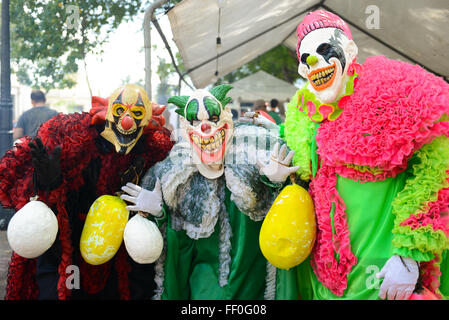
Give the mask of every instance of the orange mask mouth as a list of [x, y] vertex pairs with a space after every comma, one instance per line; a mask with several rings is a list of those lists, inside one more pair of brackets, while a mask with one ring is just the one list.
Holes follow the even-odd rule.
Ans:
[[320, 91], [325, 89], [332, 85], [336, 75], [336, 65], [334, 62], [334, 64], [328, 67], [321, 68], [313, 71], [309, 74], [307, 76], [312, 86], [315, 90]]

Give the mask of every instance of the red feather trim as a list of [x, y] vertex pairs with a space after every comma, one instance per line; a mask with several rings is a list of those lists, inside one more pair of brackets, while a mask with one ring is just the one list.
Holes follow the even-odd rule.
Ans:
[[101, 124], [105, 122], [106, 113], [107, 113], [108, 102], [108, 98], [103, 98], [95, 96], [93, 96], [92, 99], [92, 107], [89, 113], [92, 117], [92, 119], [91, 124], [95, 125], [96, 124]]
[[117, 254], [115, 262], [115, 268], [117, 272], [118, 276], [118, 284], [120, 296], [120, 300], [130, 300], [130, 296], [129, 281], [128, 275], [131, 270], [131, 266], [128, 262], [128, 256], [126, 252], [123, 243]]
[[72, 258], [73, 248], [71, 242], [71, 232], [67, 213], [64, 204], [66, 200], [66, 196], [59, 198], [57, 207], [58, 211], [57, 217], [59, 230], [59, 238], [62, 250], [61, 261], [58, 268], [59, 278], [57, 286], [58, 296], [59, 300], [66, 300], [70, 298], [71, 291], [68, 288], [66, 282], [69, 275], [66, 268], [72, 264]]
[[13, 252], [10, 260], [7, 279], [6, 293], [5, 300], [34, 300], [38, 298], [39, 290], [34, 276], [36, 268], [36, 259], [26, 259]]
[[167, 106], [163, 105], [160, 105], [156, 103], [152, 102], [152, 117], [150, 120], [149, 124], [145, 127], [144, 132], [148, 132], [150, 130], [157, 130], [162, 128], [163, 127], [165, 123], [165, 119], [163, 115], [162, 115]]
[[[46, 202], [48, 206], [57, 210], [57, 216], [60, 234], [59, 239], [62, 250], [61, 260], [58, 270], [60, 276], [57, 287], [59, 299], [70, 299], [70, 292], [67, 288], [66, 281], [70, 274], [66, 273], [66, 267], [72, 263], [73, 248], [71, 244], [71, 232], [68, 215], [79, 215], [80, 212], [66, 212], [65, 206], [68, 191], [77, 190], [85, 183], [81, 171], [89, 165], [91, 160], [100, 157], [102, 166], [97, 183], [97, 195], [112, 194], [120, 189], [120, 171], [126, 169], [136, 155], [133, 151], [127, 155], [120, 155], [114, 152], [101, 153], [95, 143], [95, 139], [99, 134], [92, 125], [92, 113], [101, 117], [101, 107], [97, 112], [65, 115], [61, 114], [43, 124], [39, 130], [38, 135], [50, 152], [58, 145], [62, 146], [61, 157], [61, 168], [64, 180], [62, 185], [48, 194], [39, 193], [40, 200]], [[7, 152], [0, 162], [0, 202], [5, 206], [14, 207], [18, 210], [24, 206], [33, 194], [33, 170], [28, 143], [31, 138], [27, 137], [23, 142]], [[38, 289], [35, 277], [36, 269], [36, 259], [25, 259], [13, 253], [8, 273], [8, 279], [6, 299], [38, 299]], [[145, 172], [155, 163], [164, 159], [174, 144], [170, 139], [170, 133], [165, 127], [158, 130], [148, 129], [140, 139], [144, 139], [147, 151], [141, 155], [146, 159]], [[105, 281], [108, 277], [112, 264], [106, 264], [100, 268], [89, 265], [85, 265], [80, 261], [81, 278], [83, 289], [87, 292], [97, 292], [104, 288]], [[121, 298], [125, 299], [129, 298], [128, 273], [130, 269], [126, 252], [122, 249], [117, 256], [115, 267], [119, 275], [118, 279], [121, 290]], [[155, 111], [155, 117], [159, 116], [164, 111], [164, 107], [156, 106]], [[105, 100], [97, 100], [98, 106], [103, 104]], [[158, 124], [162, 123], [159, 117]], [[99, 282], [97, 278], [104, 279]]]
[[99, 265], [90, 265], [82, 258], [80, 253], [78, 253], [79, 260], [79, 264], [81, 276], [81, 286], [83, 290], [89, 294], [96, 294], [100, 292], [104, 287], [110, 275], [111, 269], [111, 264], [109, 261], [103, 264]]
[[[92, 107], [89, 113], [92, 117], [91, 124], [96, 125], [105, 123], [106, 119], [106, 115], [108, 106], [108, 98], [104, 98], [93, 96], [92, 99]], [[154, 129], [159, 129], [163, 127], [165, 123], [165, 119], [162, 114], [167, 106], [163, 105], [160, 105], [156, 103], [152, 102], [152, 117], [149, 123], [146, 128], [145, 126], [144, 132]]]

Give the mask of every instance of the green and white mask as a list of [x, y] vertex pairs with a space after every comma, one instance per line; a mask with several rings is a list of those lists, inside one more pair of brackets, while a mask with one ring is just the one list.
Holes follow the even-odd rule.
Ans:
[[228, 85], [220, 85], [208, 91], [203, 89], [196, 90], [191, 96], [180, 96], [172, 97], [167, 101], [178, 106], [176, 112], [182, 116], [180, 125], [182, 132], [183, 138], [192, 145], [192, 154], [194, 162], [201, 174], [207, 178], [212, 179], [220, 177], [224, 171], [224, 159], [228, 145], [232, 138], [234, 127], [230, 108], [226, 106], [232, 98], [226, 96], [227, 92], [233, 87]]

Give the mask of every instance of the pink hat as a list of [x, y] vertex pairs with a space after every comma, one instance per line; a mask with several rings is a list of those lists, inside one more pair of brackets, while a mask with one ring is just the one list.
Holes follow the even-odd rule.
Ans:
[[300, 59], [299, 50], [300, 44], [303, 38], [312, 31], [317, 29], [324, 28], [336, 28], [340, 29], [347, 35], [348, 39], [353, 40], [352, 35], [350, 30], [347, 24], [341, 18], [334, 14], [330, 12], [323, 10], [317, 10], [307, 14], [303, 20], [297, 28], [298, 43], [297, 44], [297, 51], [298, 59]]

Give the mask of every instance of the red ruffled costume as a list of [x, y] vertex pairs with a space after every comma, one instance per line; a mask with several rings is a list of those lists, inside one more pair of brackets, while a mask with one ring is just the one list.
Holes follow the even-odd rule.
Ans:
[[[62, 147], [60, 160], [63, 182], [59, 187], [48, 192], [38, 192], [39, 200], [45, 202], [57, 215], [59, 230], [57, 240], [61, 246], [61, 257], [58, 270], [59, 276], [57, 287], [58, 299], [69, 299], [72, 291], [67, 289], [66, 282], [71, 273], [66, 273], [66, 267], [72, 264], [73, 257], [77, 256], [81, 277], [81, 289], [90, 294], [95, 294], [103, 289], [110, 274], [115, 267], [118, 281], [118, 291], [121, 299], [130, 299], [128, 276], [130, 269], [130, 259], [123, 245], [112, 260], [102, 265], [96, 266], [88, 265], [80, 256], [79, 250], [74, 250], [73, 244], [80, 239], [71, 239], [71, 221], [76, 218], [83, 225], [87, 212], [68, 212], [66, 204], [71, 193], [76, 192], [85, 185], [85, 179], [82, 173], [94, 159], [102, 163], [96, 183], [96, 197], [107, 194], [113, 195], [121, 189], [120, 174], [129, 168], [136, 156], [145, 158], [144, 173], [156, 162], [163, 160], [173, 146], [169, 131], [163, 127], [164, 121], [162, 114], [165, 108], [153, 103], [153, 117], [135, 147], [126, 155], [118, 154], [113, 147], [106, 151], [97, 144], [99, 139], [105, 141], [100, 135], [102, 125], [104, 128], [107, 100], [94, 96], [90, 113], [59, 114], [41, 126], [37, 135], [51, 153], [58, 144]], [[0, 162], [0, 201], [4, 207], [20, 209], [27, 203], [34, 192], [33, 183], [33, 171], [29, 143], [32, 138], [26, 137], [7, 152]], [[9, 268], [5, 300], [28, 299], [37, 299], [39, 292], [36, 280], [36, 259], [25, 259], [13, 252]]]

